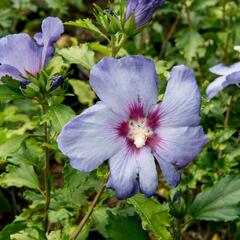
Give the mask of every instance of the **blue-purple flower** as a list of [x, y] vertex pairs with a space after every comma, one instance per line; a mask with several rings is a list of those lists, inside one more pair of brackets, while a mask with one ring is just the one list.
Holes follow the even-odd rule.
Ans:
[[33, 39], [28, 34], [24, 33], [9, 35], [0, 39], [0, 78], [7, 75], [17, 80], [22, 81], [28, 79], [28, 75], [29, 73], [34, 76], [41, 71], [52, 56], [54, 52], [54, 44], [60, 37], [64, 30], [62, 22], [59, 18], [55, 17], [48, 17], [42, 21], [42, 32], [36, 33]]
[[238, 62], [230, 66], [227, 66], [223, 64], [219, 64], [209, 69], [211, 72], [217, 75], [221, 75], [211, 83], [209, 84], [207, 88], [206, 93], [208, 99], [212, 99], [215, 96], [222, 90], [226, 87], [232, 84], [235, 84], [240, 83], [240, 62]]
[[151, 18], [153, 14], [159, 7], [164, 1], [165, 0], [128, 0], [128, 3], [126, 11], [126, 20], [127, 20], [131, 17], [132, 13], [134, 13], [135, 21], [135, 25], [137, 26], [141, 26], [147, 23]]
[[199, 114], [201, 102], [201, 96], [192, 70], [183, 65], [174, 67], [171, 72], [169, 81], [163, 101], [158, 104], [158, 82], [154, 62], [142, 56], [129, 56], [118, 60], [111, 58], [105, 58], [93, 67], [90, 74], [90, 83], [93, 89], [101, 100], [96, 104], [86, 110], [67, 124], [63, 129], [57, 140], [60, 150], [69, 157], [72, 167], [84, 172], [92, 171], [109, 158], [110, 174], [107, 186], [115, 190], [119, 199], [127, 198], [140, 191], [149, 197], [156, 191], [158, 184], [158, 178], [155, 161], [156, 159], [162, 171], [163, 175], [171, 185], [176, 186], [181, 179], [178, 170], [189, 164], [198, 154], [207, 141], [202, 128], [199, 124], [200, 120]]

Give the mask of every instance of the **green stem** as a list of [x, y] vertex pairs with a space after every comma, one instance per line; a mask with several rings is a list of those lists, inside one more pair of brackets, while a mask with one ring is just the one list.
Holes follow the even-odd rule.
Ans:
[[181, 237], [181, 227], [180, 220], [175, 218], [173, 221], [173, 230], [174, 240], [179, 240], [183, 239]]
[[[49, 161], [50, 158], [49, 149], [47, 146], [44, 146], [45, 155], [45, 159], [44, 176], [44, 182], [45, 198], [45, 202], [44, 215], [45, 213], [44, 220], [44, 227], [46, 233], [48, 230], [48, 213], [50, 202], [50, 194], [49, 175], [49, 170], [50, 166]], [[44, 123], [43, 129], [44, 127], [44, 138], [45, 144], [49, 144], [50, 141], [49, 140], [48, 125], [46, 121]], [[44, 115], [46, 114], [47, 106], [46, 98], [44, 96], [42, 103], [41, 102], [42, 110], [42, 114]]]
[[[224, 120], [224, 127], [227, 128], [229, 123], [229, 119], [232, 106], [233, 98], [233, 96], [229, 96], [227, 106], [227, 108]], [[219, 159], [224, 153], [224, 150], [222, 149], [220, 149], [218, 156]]]
[[227, 128], [228, 126], [230, 114], [232, 106], [233, 98], [233, 96], [229, 96], [227, 105], [227, 109], [224, 122], [224, 127]]
[[186, 0], [183, 0], [183, 1], [185, 8], [185, 12], [186, 10], [188, 24], [190, 29], [192, 29], [192, 21], [189, 8], [187, 4]]
[[175, 31], [179, 22], [179, 15], [177, 15], [173, 24], [170, 30], [167, 35], [166, 39], [163, 42], [160, 54], [159, 53], [159, 57], [161, 60], [164, 56], [166, 49], [168, 43]]
[[223, 20], [222, 18], [223, 21], [222, 22], [223, 30], [225, 30], [226, 26], [226, 22], [227, 24], [226, 19], [226, 0], [222, 0], [223, 15]]
[[111, 38], [112, 54], [113, 59], [116, 55], [117, 54], [116, 50], [115, 39], [113, 35]]
[[116, 56], [121, 48], [122, 46], [125, 42], [127, 40], [127, 36], [124, 34], [121, 38], [121, 39], [117, 45], [116, 44], [114, 37], [113, 35], [111, 39], [112, 53], [112, 57], [116, 57]]
[[182, 239], [181, 234], [181, 227], [180, 220], [178, 219], [176, 219], [176, 223], [177, 221], [176, 226], [176, 238], [174, 239], [178, 240], [181, 240]]
[[76, 230], [73, 234], [72, 236], [72, 240], [76, 240], [79, 234], [87, 222], [93, 211], [100, 198], [106, 187], [106, 183], [104, 182], [100, 188], [97, 194], [89, 207], [88, 211], [87, 212], [84, 217], [79, 224]]

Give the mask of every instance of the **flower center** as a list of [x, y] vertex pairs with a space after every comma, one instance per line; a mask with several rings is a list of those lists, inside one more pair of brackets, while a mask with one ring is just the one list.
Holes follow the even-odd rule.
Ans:
[[130, 130], [128, 136], [128, 138], [132, 139], [134, 143], [134, 145], [138, 148], [140, 148], [144, 146], [148, 138], [148, 137], [152, 135], [152, 130], [148, 127], [147, 126], [147, 122], [146, 118], [143, 118], [136, 121], [131, 119], [128, 122], [129, 128]]

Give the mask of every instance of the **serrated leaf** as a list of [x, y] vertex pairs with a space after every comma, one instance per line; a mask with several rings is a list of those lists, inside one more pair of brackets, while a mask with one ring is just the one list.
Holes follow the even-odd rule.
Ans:
[[77, 96], [80, 103], [85, 104], [87, 104], [89, 106], [93, 105], [94, 100], [96, 97], [90, 86], [86, 82], [79, 80], [69, 80], [70, 85], [73, 87], [74, 92]]
[[60, 105], [57, 105], [50, 107], [47, 113], [48, 118], [49, 118], [52, 123], [52, 127], [54, 131], [60, 132], [61, 130], [67, 122], [68, 122], [73, 118], [75, 117], [75, 114], [73, 110], [68, 106], [62, 104], [58, 104]]
[[5, 187], [9, 187], [13, 186], [18, 187], [25, 187], [33, 189], [40, 190], [40, 184], [37, 176], [32, 166], [26, 164], [22, 164], [18, 166], [11, 165], [9, 164], [6, 169], [7, 171], [1, 174], [0, 177], [0, 186]]
[[66, 207], [74, 209], [79, 209], [79, 206], [87, 206], [88, 202], [87, 195], [85, 194], [87, 190], [92, 189], [98, 189], [99, 185], [99, 181], [93, 174], [80, 172], [72, 168], [67, 164], [64, 168], [64, 182], [63, 187], [56, 190], [54, 194], [54, 198], [56, 201], [58, 206], [66, 208]]
[[91, 31], [92, 32], [97, 36], [107, 37], [102, 33], [98, 27], [94, 25], [91, 19], [87, 18], [88, 19], [81, 19], [74, 21], [70, 21], [63, 23], [66, 25], [76, 26], [84, 28]]
[[140, 217], [141, 217], [142, 221], [143, 228], [149, 231], [151, 231], [158, 240], [168, 240], [172, 239], [171, 235], [167, 229], [171, 224], [171, 217], [168, 211], [164, 206], [159, 203], [156, 202], [152, 199], [145, 198], [143, 194], [138, 194], [128, 200], [128, 203], [132, 204], [135, 208]]
[[190, 61], [195, 57], [196, 57], [199, 52], [200, 54], [201, 46], [202, 48], [204, 44], [204, 40], [200, 34], [196, 31], [187, 29], [183, 29], [177, 34], [176, 39], [176, 45], [178, 49], [182, 52], [185, 58], [189, 61]]
[[78, 64], [84, 67], [89, 70], [90, 70], [95, 63], [95, 61], [94, 52], [90, 50], [89, 49], [86, 45], [83, 45], [79, 46], [74, 46], [69, 48], [65, 48], [58, 51], [58, 54], [63, 57], [63, 58], [67, 63], [74, 64]]
[[121, 240], [125, 239], [138, 240], [148, 240], [149, 238], [147, 232], [142, 229], [141, 224], [136, 217], [137, 216], [132, 216], [124, 217], [120, 215], [113, 215], [110, 211], [109, 213], [109, 223], [107, 226], [107, 230], [109, 237], [109, 239], [114, 240]]
[[20, 90], [17, 90], [9, 87], [3, 84], [4, 85], [0, 85], [0, 102], [4, 102], [2, 103], [8, 102], [14, 99], [21, 99], [25, 97], [21, 94]]
[[235, 175], [231, 176], [228, 176], [222, 179], [218, 182], [212, 187], [205, 191], [197, 195], [197, 196], [193, 202], [191, 208], [191, 213], [194, 219], [202, 220], [215, 221], [232, 221], [238, 219], [240, 215], [240, 175]]
[[52, 223], [62, 223], [60, 224], [64, 225], [64, 222], [69, 221], [70, 217], [72, 217], [73, 214], [71, 212], [64, 208], [59, 208], [61, 209], [54, 210], [50, 210], [49, 213], [49, 222]]
[[24, 98], [24, 97], [19, 87], [20, 87], [20, 82], [16, 80], [15, 80], [8, 76], [3, 76], [5, 77], [0, 78], [3, 84], [0, 84], [0, 102], [8, 102], [15, 99], [20, 99]]

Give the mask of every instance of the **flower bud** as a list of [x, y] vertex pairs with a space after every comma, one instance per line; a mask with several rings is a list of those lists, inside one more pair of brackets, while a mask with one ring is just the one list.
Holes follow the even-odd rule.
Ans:
[[53, 91], [60, 86], [63, 87], [64, 81], [64, 77], [60, 75], [56, 75], [58, 76], [54, 76], [51, 80], [51, 86], [50, 90]]
[[113, 34], [115, 34], [121, 30], [121, 23], [119, 19], [115, 14], [112, 9], [108, 8], [105, 11], [107, 20], [109, 25], [108, 24], [107, 30], [108, 28], [108, 33]]
[[127, 6], [125, 19], [128, 20], [131, 16], [133, 12], [134, 14], [136, 27], [139, 27], [146, 24], [151, 18], [154, 13], [161, 4], [163, 4], [164, 0], [128, 0], [128, 4]]
[[116, 16], [113, 10], [112, 9], [108, 7], [107, 9], [106, 7], [106, 12], [107, 12], [112, 16]]
[[24, 80], [20, 82], [20, 85], [22, 89], [26, 89], [27, 87], [27, 86], [32, 82], [28, 80]]
[[26, 80], [27, 81], [22, 81], [20, 84], [20, 85], [22, 89], [23, 94], [28, 97], [30, 98], [34, 98], [35, 97], [39, 94], [40, 90], [38, 86], [34, 83], [30, 81]]
[[169, 205], [171, 213], [173, 216], [179, 219], [183, 218], [186, 214], [187, 210], [187, 207], [184, 199], [181, 197], [179, 192], [178, 192], [174, 195], [173, 199], [170, 199], [169, 201]]

